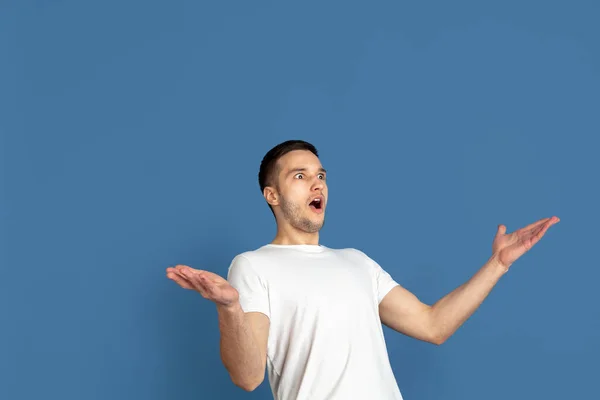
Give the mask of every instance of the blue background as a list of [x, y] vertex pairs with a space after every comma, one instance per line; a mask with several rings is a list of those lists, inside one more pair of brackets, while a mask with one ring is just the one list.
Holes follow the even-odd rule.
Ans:
[[285, 139], [300, 138], [315, 143], [329, 172], [330, 203], [321, 241], [331, 247], [356, 247], [366, 252], [422, 300], [432, 303], [468, 279], [488, 259], [497, 225], [502, 222], [511, 231], [552, 214], [561, 218], [536, 247], [517, 262], [471, 319], [446, 343], [438, 348], [385, 329], [391, 362], [405, 399], [598, 399], [600, 316], [595, 290], [600, 277], [597, 246], [599, 218], [600, 40], [599, 6], [592, 1], [506, 1], [491, 5], [473, 1], [445, 2], [218, 2], [114, 1], [4, 2], [0, 9], [0, 124], [2, 145], [0, 399], [272, 399], [267, 380], [252, 394], [233, 386], [220, 361], [215, 306], [196, 293], [181, 289], [165, 277], [165, 267], [179, 263], [224, 274], [235, 254], [269, 243], [275, 233], [274, 221], [256, 183], [259, 163], [266, 150]]

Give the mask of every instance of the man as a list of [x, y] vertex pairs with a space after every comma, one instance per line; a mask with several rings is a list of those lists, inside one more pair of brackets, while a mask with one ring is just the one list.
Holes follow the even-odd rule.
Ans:
[[312, 144], [298, 140], [281, 143], [270, 150], [262, 160], [259, 173], [260, 189], [276, 220], [277, 232], [272, 242], [257, 249], [237, 255], [230, 265], [227, 280], [211, 272], [180, 265], [167, 269], [167, 276], [184, 288], [195, 290], [217, 305], [222, 362], [236, 385], [251, 392], [263, 381], [266, 369], [274, 398], [278, 400], [398, 400], [402, 398], [389, 361], [382, 328], [382, 323], [400, 333], [438, 345], [448, 339], [480, 305], [500, 278], [516, 260], [533, 246], [559, 218], [553, 217], [540, 220], [511, 234], [506, 234], [506, 226], [499, 225], [492, 247], [492, 255], [479, 271], [465, 283], [431, 306], [425, 304], [399, 284], [371, 258], [357, 249], [331, 249], [319, 243], [319, 231], [323, 225], [328, 196], [326, 173]]

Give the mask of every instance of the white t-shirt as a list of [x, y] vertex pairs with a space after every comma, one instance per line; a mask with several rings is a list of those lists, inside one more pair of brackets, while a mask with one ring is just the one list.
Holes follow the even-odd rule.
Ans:
[[229, 267], [227, 280], [239, 291], [241, 308], [246, 312], [261, 312], [271, 318], [267, 354], [267, 374], [275, 400], [403, 400], [390, 364], [377, 305], [397, 283], [375, 261], [356, 249], [331, 249], [321, 245], [268, 245], [237, 255]]

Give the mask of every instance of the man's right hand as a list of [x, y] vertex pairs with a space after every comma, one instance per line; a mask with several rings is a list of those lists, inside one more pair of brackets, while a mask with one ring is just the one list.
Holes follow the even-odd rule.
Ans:
[[217, 305], [219, 320], [219, 328], [221, 335], [220, 346], [221, 358], [235, 385], [250, 392], [260, 385], [265, 376], [267, 353], [267, 347], [270, 324], [270, 318], [261, 312], [244, 312], [240, 304], [238, 291], [225, 279], [218, 275], [208, 271], [197, 270], [184, 265], [166, 268], [167, 277], [186, 289], [198, 291], [203, 297], [212, 301]]
[[229, 282], [220, 276], [211, 272], [202, 270], [197, 270], [185, 265], [175, 265], [177, 266], [167, 268], [166, 273], [168, 278], [174, 281], [182, 287], [186, 289], [195, 290], [201, 294], [205, 298], [214, 302], [218, 305], [227, 307], [235, 305], [239, 300], [239, 293]]

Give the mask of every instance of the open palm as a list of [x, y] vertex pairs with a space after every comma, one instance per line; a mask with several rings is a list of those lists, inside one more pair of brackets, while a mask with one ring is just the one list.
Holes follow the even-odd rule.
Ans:
[[561, 220], [554, 216], [550, 218], [545, 218], [509, 234], [506, 234], [506, 225], [499, 225], [498, 230], [494, 239], [492, 247], [493, 254], [497, 255], [498, 259], [505, 267], [509, 267], [520, 257], [534, 246], [544, 235], [549, 228]]
[[179, 265], [167, 268], [167, 277], [186, 289], [196, 290], [205, 298], [214, 302], [218, 305], [228, 306], [238, 301], [239, 297], [238, 291], [230, 285], [228, 281], [222, 277], [209, 271], [194, 269], [185, 265]]

